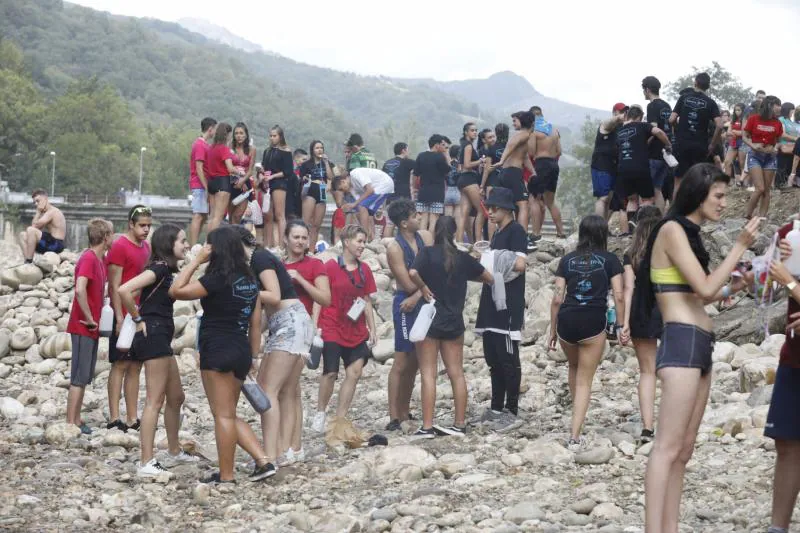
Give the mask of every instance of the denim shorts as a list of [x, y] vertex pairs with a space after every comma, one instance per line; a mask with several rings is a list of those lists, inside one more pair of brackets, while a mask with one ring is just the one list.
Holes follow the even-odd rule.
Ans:
[[459, 205], [460, 203], [461, 194], [457, 186], [446, 186], [444, 205]]
[[649, 162], [650, 175], [654, 189], [662, 189], [664, 182], [668, 175], [670, 169], [666, 162], [662, 159], [650, 159]]
[[748, 152], [748, 164], [747, 166], [748, 170], [754, 167], [758, 167], [762, 169], [771, 171], [776, 170], [778, 166], [777, 161], [777, 154], [767, 154], [750, 150]]
[[608, 172], [595, 169], [591, 169], [591, 175], [593, 192], [593, 196], [597, 198], [602, 198], [608, 196], [614, 189], [616, 178], [615, 176]]
[[666, 367], [676, 367], [699, 368], [703, 377], [712, 370], [712, 357], [715, 340], [715, 335], [694, 325], [667, 321], [664, 325], [660, 344], [657, 351], [656, 360], [656, 370]]
[[268, 320], [269, 336], [266, 342], [266, 352], [281, 351], [294, 355], [309, 355], [311, 345], [316, 332], [311, 319], [303, 304], [299, 301], [275, 313]]
[[191, 189], [192, 197], [191, 206], [193, 214], [209, 214], [209, 209], [208, 198], [206, 189], [202, 188], [198, 189]]

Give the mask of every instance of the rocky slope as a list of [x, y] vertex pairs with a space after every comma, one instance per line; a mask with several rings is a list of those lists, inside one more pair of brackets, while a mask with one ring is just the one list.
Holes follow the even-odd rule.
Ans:
[[[306, 462], [282, 470], [267, 483], [251, 484], [245, 480], [244, 454], [237, 487], [198, 485], [201, 470], [214, 468], [213, 422], [202, 389], [194, 356], [194, 304], [176, 303], [176, 350], [186, 392], [181, 439], [204, 458], [201, 464], [173, 468], [178, 477], [168, 483], [137, 480], [138, 434], [103, 430], [106, 419], [107, 344], [102, 342], [95, 380], [85, 393], [84, 418], [95, 431], [86, 437], [64, 423], [71, 343], [64, 332], [71, 298], [75, 253], [49, 254], [38, 265], [4, 271], [0, 292], [0, 519], [0, 529], [44, 531], [66, 530], [331, 532], [482, 531], [642, 531], [644, 493], [643, 474], [651, 444], [637, 448], [633, 439], [641, 430], [636, 393], [637, 364], [631, 348], [610, 347], [597, 375], [586, 430], [591, 446], [578, 455], [565, 450], [570, 411], [564, 354], [545, 350], [553, 269], [570, 240], [546, 244], [529, 260], [523, 370], [522, 427], [508, 434], [495, 434], [476, 426], [461, 440], [446, 438], [413, 443], [406, 434], [416, 428], [405, 423], [405, 434], [389, 434], [389, 447], [348, 450], [326, 447], [321, 436], [305, 433]], [[774, 445], [762, 435], [782, 334], [763, 338], [756, 325], [743, 334], [760, 312], [746, 299], [717, 317], [719, 330], [735, 341], [716, 344], [713, 392], [686, 480], [682, 531], [741, 532], [765, 529], [769, 518]], [[379, 434], [388, 421], [386, 384], [392, 361], [391, 284], [382, 244], [373, 243], [364, 260], [376, 272], [379, 343], [359, 385], [351, 414], [358, 427]], [[469, 391], [469, 416], [477, 416], [489, 402], [490, 382], [479, 341], [469, 332], [465, 340], [465, 366]], [[741, 221], [729, 220], [707, 232], [716, 257], [725, 250]], [[437, 393], [437, 419], [448, 424], [452, 417], [452, 394], [445, 376], [440, 376]], [[305, 411], [311, 415], [316, 404], [316, 372], [306, 371], [302, 382]], [[19, 264], [19, 251], [0, 242], [0, 266]], [[474, 321], [479, 286], [470, 286], [466, 316]], [[238, 410], [258, 429], [258, 419], [243, 399]], [[411, 408], [419, 417], [419, 384]], [[773, 313], [779, 317], [785, 303], [779, 303]], [[162, 428], [156, 438], [164, 446]]]

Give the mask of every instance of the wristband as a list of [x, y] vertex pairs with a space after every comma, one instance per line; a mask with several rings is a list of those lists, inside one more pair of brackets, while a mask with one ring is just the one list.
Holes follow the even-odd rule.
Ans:
[[132, 318], [132, 321], [137, 324], [142, 322], [143, 320], [144, 319], [140, 316], [134, 318]]
[[731, 288], [729, 284], [723, 287], [722, 290], [721, 294], [723, 299], [727, 299], [731, 294]]

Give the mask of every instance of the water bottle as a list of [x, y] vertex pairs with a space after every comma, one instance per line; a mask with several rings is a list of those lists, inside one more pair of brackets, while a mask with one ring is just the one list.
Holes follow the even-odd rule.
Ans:
[[412, 342], [419, 342], [425, 339], [429, 329], [436, 314], [435, 304], [435, 300], [431, 300], [420, 308], [420, 310], [409, 333], [409, 340]]
[[116, 348], [122, 352], [126, 352], [130, 349], [136, 330], [136, 326], [130, 314], [127, 314], [124, 320], [117, 341]]
[[375, 216], [374, 219], [375, 224], [374, 225], [375, 239], [380, 240], [383, 236], [387, 223], [386, 218], [382, 211], [378, 211]]
[[322, 355], [324, 343], [321, 334], [321, 330], [317, 330], [317, 332], [313, 339], [309, 356], [306, 362], [306, 366], [310, 369], [318, 369]]
[[617, 336], [616, 325], [617, 320], [617, 316], [614, 297], [613, 298], [613, 293], [609, 292], [607, 303], [607, 324], [606, 329], [607, 337], [614, 340]]
[[110, 337], [113, 327], [113, 323], [114, 313], [110, 302], [110, 298], [106, 297], [104, 300], [104, 305], [102, 309], [99, 326], [99, 332], [102, 337]]
[[243, 192], [237, 196], [232, 200], [232, 205], [237, 206], [249, 199], [251, 193], [249, 187], [248, 182], [245, 182], [243, 186]]
[[204, 311], [201, 309], [196, 312], [196, 324], [195, 347], [199, 353], [199, 347], [200, 329]]
[[790, 243], [792, 251], [791, 255], [784, 263], [786, 267], [795, 278], [800, 277], [800, 220], [795, 220], [793, 223], [793, 229], [787, 234], [786, 239]]

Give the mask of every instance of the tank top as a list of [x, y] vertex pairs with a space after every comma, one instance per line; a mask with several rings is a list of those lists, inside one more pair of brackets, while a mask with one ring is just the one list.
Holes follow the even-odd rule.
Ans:
[[250, 165], [251, 159], [250, 153], [248, 148], [248, 151], [242, 156], [239, 155], [236, 150], [232, 150], [233, 155], [232, 160], [233, 166], [246, 172], [248, 171]]
[[[405, 239], [399, 233], [395, 238], [396, 241], [400, 246], [403, 252], [404, 263], [407, 269], [410, 270], [414, 263], [416, 255], [414, 251]], [[415, 235], [415, 240], [418, 251], [421, 251], [425, 246], [424, 242], [418, 232]], [[396, 296], [404, 299], [409, 295], [399, 287], [396, 292]]]
[[[465, 150], [466, 146], [471, 145], [471, 143], [462, 140], [461, 148], [459, 152], [459, 158], [458, 156], [459, 163], [463, 166], [465, 162], [464, 159]], [[473, 162], [478, 160], [479, 156], [474, 146], [472, 146], [471, 156], [469, 162]], [[475, 169], [471, 169], [469, 170], [464, 170], [464, 172], [475, 172]]]
[[591, 168], [602, 171], [608, 172], [615, 175], [617, 166], [616, 161], [618, 152], [617, 141], [617, 135], [616, 130], [609, 133], [601, 133], [600, 128], [598, 127], [595, 140], [591, 163]]

